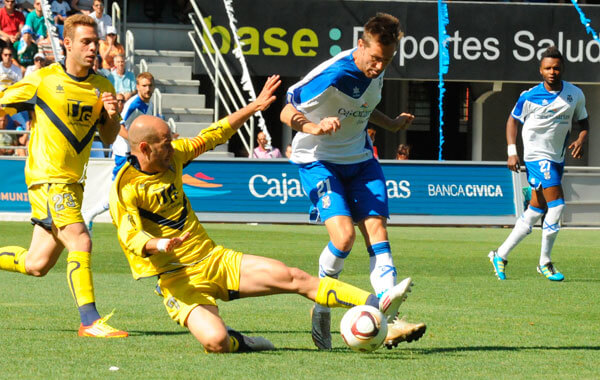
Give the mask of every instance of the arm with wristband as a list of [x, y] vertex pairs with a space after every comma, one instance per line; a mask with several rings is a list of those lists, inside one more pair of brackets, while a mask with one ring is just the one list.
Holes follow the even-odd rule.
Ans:
[[506, 137], [508, 146], [507, 149], [507, 156], [508, 154], [507, 164], [508, 168], [512, 171], [519, 172], [520, 164], [516, 146], [516, 141], [518, 133], [518, 127], [519, 121], [510, 115], [507, 121], [506, 128]]

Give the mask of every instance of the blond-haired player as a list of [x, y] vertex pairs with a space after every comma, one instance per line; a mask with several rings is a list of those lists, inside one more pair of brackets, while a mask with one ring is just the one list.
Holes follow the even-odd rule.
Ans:
[[98, 35], [95, 21], [88, 16], [74, 15], [65, 20], [64, 41], [66, 56], [64, 64], [56, 63], [33, 73], [0, 94], [0, 103], [7, 112], [33, 108], [32, 132], [25, 174], [32, 211], [33, 234], [29, 249], [16, 246], [0, 247], [0, 269], [38, 277], [43, 276], [54, 266], [64, 248], [68, 250], [67, 263], [67, 281], [81, 316], [81, 323], [78, 334], [82, 336], [111, 338], [128, 336], [127, 332], [115, 329], [106, 323], [109, 316], [101, 318], [96, 308], [90, 263], [92, 243], [80, 212], [83, 196], [83, 185], [94, 134], [98, 131], [103, 142], [108, 143], [113, 142], [119, 130], [120, 119], [113, 87], [107, 79], [94, 73], [91, 69], [98, 50]]
[[[160, 293], [164, 296], [163, 302], [171, 318], [189, 329], [208, 352], [236, 352], [274, 349], [272, 343], [261, 337], [249, 337], [227, 327], [219, 315], [216, 299], [228, 301], [238, 298], [284, 293], [296, 293], [329, 307], [348, 307], [365, 304], [379, 308], [385, 315], [395, 315], [411, 286], [410, 278], [403, 281], [380, 299], [368, 292], [331, 278], [318, 279], [296, 268], [290, 268], [280, 261], [258, 256], [244, 254], [222, 247], [211, 240], [197, 218], [183, 190], [182, 177], [183, 166], [197, 156], [228, 140], [255, 111], [264, 111], [275, 99], [274, 92], [280, 84], [279, 76], [271, 76], [267, 81], [263, 89], [255, 101], [205, 129], [192, 139], [173, 140], [167, 124], [157, 117], [142, 115], [135, 119], [129, 130], [131, 153], [127, 162], [117, 175], [110, 193], [110, 212], [118, 231], [119, 242], [129, 262], [134, 278], [158, 276]], [[387, 339], [400, 339], [394, 335]]]

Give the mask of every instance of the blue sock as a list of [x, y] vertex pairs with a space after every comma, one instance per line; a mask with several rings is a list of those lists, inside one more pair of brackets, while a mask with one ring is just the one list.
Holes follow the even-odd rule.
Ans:
[[97, 320], [101, 318], [97, 310], [94, 302], [80, 306], [78, 309], [80, 314], [81, 322], [83, 326], [88, 326], [92, 324]]

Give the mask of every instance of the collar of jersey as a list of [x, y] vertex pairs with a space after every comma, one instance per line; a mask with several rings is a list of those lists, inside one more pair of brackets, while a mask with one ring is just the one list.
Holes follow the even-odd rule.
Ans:
[[89, 77], [90, 75], [96, 73], [91, 68], [89, 69], [87, 74], [83, 77], [80, 77], [72, 75], [67, 72], [66, 67], [63, 60], [62, 62], [61, 60], [60, 64], [65, 74], [75, 81], [79, 82], [83, 81]]
[[141, 169], [141, 167], [139, 163], [139, 161], [136, 156], [129, 153], [127, 155], [127, 160], [130, 164], [132, 166], [139, 171], [145, 174], [150, 175], [154, 175], [159, 174], [159, 172], [151, 173], [152, 172], [147, 172]]

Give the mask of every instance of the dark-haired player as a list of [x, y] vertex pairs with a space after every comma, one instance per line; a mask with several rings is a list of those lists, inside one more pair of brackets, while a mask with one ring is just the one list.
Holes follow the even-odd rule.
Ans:
[[[354, 223], [358, 224], [370, 256], [370, 279], [376, 294], [383, 297], [396, 283], [396, 268], [393, 262], [386, 226], [389, 215], [387, 194], [383, 172], [373, 153], [373, 144], [366, 131], [369, 122], [393, 132], [406, 129], [415, 117], [405, 112], [392, 119], [374, 108], [380, 101], [385, 69], [391, 62], [397, 50], [402, 33], [398, 19], [388, 14], [379, 13], [365, 23], [363, 33], [356, 48], [344, 51], [316, 67], [303, 79], [288, 90], [287, 103], [281, 113], [281, 121], [298, 131], [293, 140], [291, 161], [298, 164], [302, 185], [328, 231], [330, 240], [319, 257], [319, 277], [338, 277], [355, 241]], [[314, 344], [321, 349], [331, 349], [330, 320], [330, 309], [316, 304], [312, 311], [312, 329]], [[424, 323], [414, 324], [397, 319], [389, 324], [388, 331], [402, 331], [403, 338], [384, 341], [389, 348], [404, 340], [411, 341], [421, 337], [427, 328]]]
[[[539, 71], [543, 79], [541, 83], [521, 94], [507, 121], [506, 132], [508, 147], [508, 168], [513, 171], [519, 171], [519, 158], [517, 153], [516, 144], [519, 123], [523, 123], [522, 136], [524, 151], [524, 159], [528, 182], [533, 189], [529, 206], [517, 221], [510, 235], [498, 249], [490, 252], [488, 256], [493, 265], [495, 273], [500, 280], [506, 280], [505, 270], [508, 254], [523, 238], [531, 232], [533, 226], [547, 210], [546, 216], [543, 221], [541, 252], [537, 271], [551, 281], [562, 281], [565, 276], [554, 267], [551, 258], [551, 251], [560, 227], [560, 220], [565, 204], [561, 183], [567, 146], [573, 158], [580, 158], [584, 155], [582, 148], [588, 133], [589, 126], [584, 94], [579, 88], [568, 82], [562, 80], [564, 61], [561, 53], [554, 45], [545, 50], [541, 58]], [[579, 125], [580, 129], [577, 139], [568, 144], [573, 121]]]

